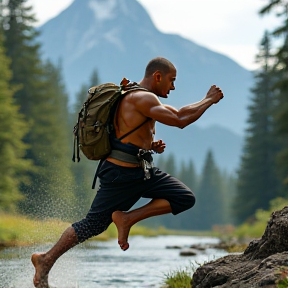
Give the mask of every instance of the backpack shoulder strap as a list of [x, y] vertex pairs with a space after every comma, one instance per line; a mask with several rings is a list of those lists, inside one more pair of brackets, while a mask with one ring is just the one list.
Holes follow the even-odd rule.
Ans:
[[[135, 82], [131, 82], [125, 78], [124, 77], [120, 85], [120, 86], [122, 90], [122, 97], [123, 97], [130, 92], [139, 90], [148, 91], [146, 88], [142, 87], [137, 83]], [[117, 139], [121, 140], [123, 139], [137, 130], [141, 127], [146, 123], [151, 120], [151, 118], [147, 118], [144, 122], [139, 125], [132, 130], [125, 134], [119, 138]]]
[[132, 130], [125, 134], [119, 138], [117, 139], [121, 140], [123, 139], [137, 130], [141, 127], [146, 123], [151, 120], [151, 118], [147, 118], [144, 122], [139, 125]]

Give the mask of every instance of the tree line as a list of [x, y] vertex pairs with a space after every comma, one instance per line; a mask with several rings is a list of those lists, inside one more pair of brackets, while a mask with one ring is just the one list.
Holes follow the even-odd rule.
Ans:
[[288, 75], [288, 2], [280, 0], [269, 0], [259, 13], [264, 16], [269, 13], [273, 13], [280, 18], [280, 25], [274, 31], [265, 31], [259, 46], [259, 51], [256, 56], [256, 60], [259, 64], [259, 68], [254, 74], [254, 86], [251, 90], [252, 94], [252, 98], [249, 108], [249, 116], [247, 122], [247, 129], [245, 135], [245, 143], [242, 154], [240, 166], [238, 170], [236, 194], [233, 206], [233, 214], [238, 223], [248, 220], [253, 220], [253, 216], [258, 209], [262, 209], [267, 210], [271, 200], [281, 196], [287, 199], [288, 191]]
[[[86, 199], [93, 197], [89, 194], [90, 188], [83, 198], [82, 190], [89, 185], [80, 177], [78, 172], [84, 170], [83, 165], [76, 168], [72, 166], [72, 136], [71, 113], [68, 109], [68, 96], [66, 92], [61, 73], [61, 63], [54, 65], [49, 60], [45, 61], [41, 60], [41, 46], [37, 41], [38, 32], [33, 25], [36, 21], [33, 14], [32, 7], [28, 7], [25, 0], [11, 0], [0, 3], [0, 55], [1, 59], [0, 100], [1, 104], [0, 153], [1, 162], [0, 171], [0, 211], [15, 211], [36, 217], [58, 217], [64, 219], [75, 219], [84, 214], [84, 208], [88, 209]], [[93, 174], [92, 170], [88, 172], [88, 165], [84, 174]]]
[[[41, 45], [37, 41], [38, 32], [34, 27], [35, 19], [32, 8], [27, 6], [26, 0], [8, 0], [0, 3], [0, 106], [1, 110], [0, 117], [1, 122], [0, 135], [0, 212], [16, 212], [40, 218], [55, 217], [71, 221], [84, 216], [96, 192], [90, 188], [97, 164], [82, 157], [80, 163], [72, 163], [73, 127], [77, 117], [77, 113], [85, 99], [87, 88], [100, 83], [96, 70], [92, 73], [91, 78], [79, 88], [74, 106], [68, 110], [68, 98], [62, 78], [61, 61], [56, 65], [41, 59]], [[252, 217], [258, 209], [265, 209], [269, 207], [269, 202], [276, 197], [286, 195], [288, 180], [288, 148], [287, 144], [288, 126], [288, 79], [287, 75], [288, 55], [288, 4], [280, 0], [271, 2], [261, 10], [261, 15], [276, 11], [282, 21], [282, 25], [274, 31], [265, 32], [256, 58], [261, 68], [255, 72], [254, 85], [251, 90], [253, 96], [249, 108], [249, 115], [241, 161], [237, 174], [232, 176], [220, 170], [215, 162], [212, 151], [208, 150], [201, 174], [197, 176], [192, 159], [187, 163], [176, 164], [174, 155], [162, 156], [157, 163], [161, 169], [175, 175], [194, 191], [197, 199], [195, 207], [175, 217], [162, 216], [152, 222], [176, 229], [210, 229], [217, 224], [240, 223]], [[282, 39], [282, 44], [278, 47], [273, 46], [274, 37]]]
[[216, 225], [224, 225], [231, 224], [235, 222], [232, 218], [232, 212], [230, 208], [233, 200], [235, 196], [236, 182], [235, 176], [229, 174], [219, 168], [214, 158], [213, 151], [208, 149], [200, 174], [197, 173], [192, 159], [190, 159], [187, 163], [183, 162], [178, 165], [173, 154], [167, 156], [161, 155], [156, 163], [160, 169], [178, 178], [179, 179], [192, 190], [196, 198], [196, 203], [194, 207], [176, 216], [170, 215], [164, 215], [152, 220], [145, 220], [148, 224], [156, 226], [164, 226], [171, 229], [194, 230], [211, 230]]

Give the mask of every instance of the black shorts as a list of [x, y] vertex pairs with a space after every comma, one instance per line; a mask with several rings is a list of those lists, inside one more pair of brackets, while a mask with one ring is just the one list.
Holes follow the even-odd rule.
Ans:
[[183, 183], [176, 178], [166, 173], [155, 167], [153, 168], [153, 172], [150, 179], [144, 180], [144, 170], [140, 167], [124, 167], [116, 165], [106, 160], [101, 167], [98, 176], [100, 180], [100, 185], [86, 218], [72, 225], [76, 232], [80, 243], [91, 237], [99, 234], [106, 230], [112, 221], [112, 213], [117, 210], [124, 211], [128, 211], [140, 198], [161, 199], [165, 199], [170, 203], [173, 215], [175, 215], [188, 209], [194, 206], [195, 202], [195, 197], [190, 189]]

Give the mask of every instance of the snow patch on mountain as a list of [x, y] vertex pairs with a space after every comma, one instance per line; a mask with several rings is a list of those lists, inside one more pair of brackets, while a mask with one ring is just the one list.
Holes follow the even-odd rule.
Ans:
[[94, 28], [95, 27], [90, 27], [81, 37], [81, 41], [78, 41], [77, 46], [73, 45], [69, 45], [73, 48], [70, 53], [66, 60], [69, 63], [74, 63], [72, 62], [79, 58], [89, 50], [96, 46], [99, 42], [99, 35], [97, 38], [97, 34]]
[[92, 9], [94, 13], [95, 17], [98, 21], [102, 21], [112, 19], [116, 17], [116, 15], [114, 12], [117, 5], [117, 0], [100, 0], [96, 1], [94, 0], [90, 0], [88, 4], [88, 7]]
[[[130, 12], [132, 12], [131, 10], [131, 6], [128, 6], [130, 5], [126, 3], [129, 1], [125, 0], [121, 0], [118, 2], [119, 8], [120, 6], [120, 10], [122, 14], [123, 15], [128, 16], [133, 19], [137, 19], [137, 15], [133, 13]], [[130, 1], [129, 3], [131, 4]]]
[[104, 38], [111, 43], [115, 45], [119, 48], [119, 50], [124, 52], [126, 50], [123, 41], [122, 42], [119, 36], [120, 34], [119, 28], [116, 28], [109, 31], [104, 34]]

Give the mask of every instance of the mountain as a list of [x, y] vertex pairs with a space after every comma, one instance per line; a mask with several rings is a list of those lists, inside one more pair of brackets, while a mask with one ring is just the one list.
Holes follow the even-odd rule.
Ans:
[[[49, 58], [55, 63], [61, 60], [65, 84], [70, 96], [70, 105], [75, 100], [75, 94], [83, 83], [87, 83], [93, 70], [98, 71], [101, 82], [112, 82], [119, 83], [124, 76], [133, 81], [138, 81], [142, 79], [145, 68], [149, 60], [157, 56], [161, 56], [170, 60], [177, 68], [176, 90], [171, 93], [163, 102], [179, 108], [190, 103], [202, 100], [211, 85], [216, 84], [223, 90], [225, 97], [218, 105], [213, 105], [194, 125], [192, 130], [184, 128], [178, 138], [185, 142], [191, 139], [191, 149], [197, 149], [196, 143], [203, 147], [208, 146], [200, 143], [200, 139], [206, 140], [204, 136], [195, 137], [192, 133], [208, 133], [213, 134], [220, 127], [221, 133], [209, 140], [218, 141], [215, 137], [239, 139], [242, 137], [247, 116], [247, 107], [249, 99], [249, 90], [252, 85], [252, 73], [242, 67], [226, 56], [219, 54], [177, 35], [161, 33], [154, 25], [145, 9], [135, 0], [75, 0], [70, 6], [56, 17], [47, 22], [39, 28], [41, 34], [39, 38], [42, 45], [42, 53], [43, 59]], [[172, 136], [170, 147], [178, 153], [176, 138], [165, 128], [160, 125], [158, 129], [159, 135], [163, 135], [164, 140]], [[239, 156], [239, 144], [222, 143], [231, 153], [234, 160], [230, 161], [236, 163]], [[217, 150], [216, 143], [212, 151]], [[213, 129], [208, 127], [214, 125]]]
[[[187, 163], [187, 159], [192, 159], [197, 172], [201, 173], [207, 153], [209, 150], [213, 151], [214, 158], [217, 165], [226, 171], [234, 174], [239, 164], [240, 156], [243, 144], [243, 139], [242, 137], [226, 128], [217, 125], [213, 125], [206, 128], [200, 127], [193, 124], [187, 127], [183, 130], [174, 127], [170, 127], [157, 123], [156, 128], [156, 139], [163, 139], [166, 144], [165, 154], [163, 155], [174, 154], [178, 164], [183, 161]], [[162, 157], [162, 155], [156, 155], [154, 157], [156, 164], [158, 157]]]

